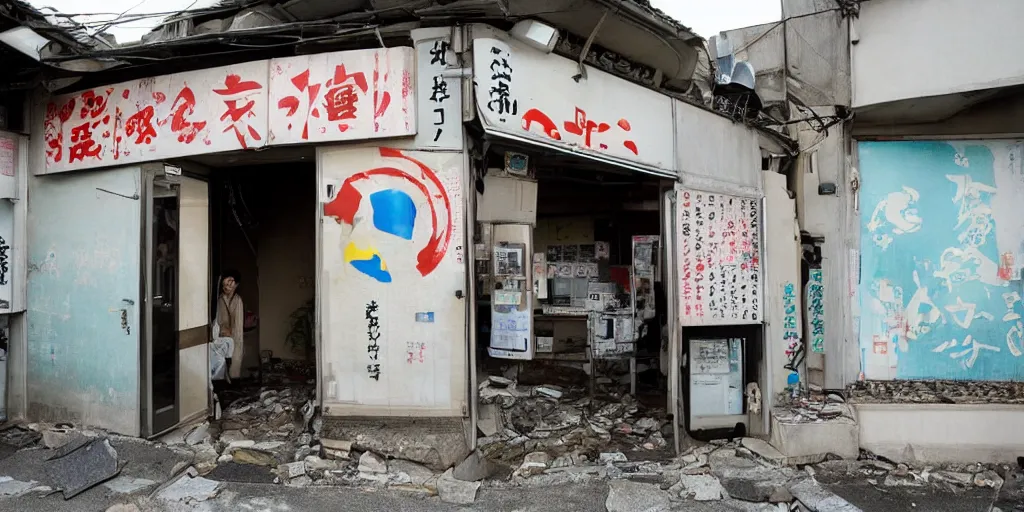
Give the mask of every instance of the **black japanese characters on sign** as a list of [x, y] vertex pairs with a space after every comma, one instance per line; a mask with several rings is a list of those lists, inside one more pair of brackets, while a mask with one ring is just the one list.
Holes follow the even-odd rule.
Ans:
[[380, 347], [377, 340], [381, 337], [378, 311], [379, 307], [376, 301], [372, 301], [366, 305], [365, 312], [368, 328], [368, 341], [367, 350], [370, 360], [374, 362], [367, 365], [367, 372], [372, 380], [379, 381], [381, 372], [379, 363], [378, 363]]
[[430, 65], [440, 71], [432, 77], [431, 92], [429, 98], [436, 108], [433, 108], [435, 132], [433, 141], [437, 142], [443, 134], [446, 120], [446, 103], [451, 97], [448, 91], [449, 86], [447, 79], [443, 75], [443, 71], [448, 67], [447, 53], [450, 49], [450, 44], [442, 39], [434, 42], [433, 46], [430, 50]]
[[2, 236], [0, 236], [0, 285], [8, 285], [9, 263], [9, 253], [10, 247]]
[[513, 70], [509, 62], [510, 55], [508, 51], [497, 47], [491, 47], [491, 53], [493, 57], [490, 66], [492, 84], [488, 92], [489, 98], [487, 105], [489, 110], [498, 114], [500, 121], [505, 122], [507, 114], [517, 115], [518, 109], [518, 101], [511, 97], [511, 87], [513, 76]]
[[761, 309], [759, 204], [758, 200], [692, 190], [681, 190], [678, 197], [678, 206], [680, 257], [679, 265], [680, 285], [680, 313], [684, 325], [715, 325], [760, 323], [762, 319]]

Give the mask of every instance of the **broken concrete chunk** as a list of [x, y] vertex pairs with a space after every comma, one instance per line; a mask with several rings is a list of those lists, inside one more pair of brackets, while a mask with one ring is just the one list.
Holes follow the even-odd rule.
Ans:
[[534, 452], [526, 455], [521, 466], [516, 470], [515, 475], [521, 477], [528, 477], [534, 475], [543, 473], [547, 469], [550, 462], [550, 456], [544, 452]]
[[[162, 500], [174, 502], [182, 502], [188, 504], [196, 503], [205, 501], [215, 497], [220, 488], [220, 483], [197, 476], [192, 476], [189, 474], [184, 474], [171, 484], [157, 494], [157, 498]], [[190, 473], [194, 472], [190, 469]]]
[[249, 448], [239, 448], [231, 452], [234, 462], [241, 464], [247, 464], [274, 467], [278, 465], [278, 461], [273, 454]]
[[539, 386], [534, 388], [534, 392], [540, 395], [545, 396], [551, 398], [558, 399], [562, 397], [564, 393], [561, 389], [555, 386]]
[[332, 449], [328, 448], [324, 448], [323, 453], [325, 458], [333, 460], [348, 460], [351, 452], [345, 451]]
[[359, 458], [358, 471], [371, 474], [382, 474], [387, 473], [387, 464], [384, 458], [371, 451], [366, 451]]
[[627, 457], [623, 453], [619, 452], [606, 452], [600, 454], [599, 459], [600, 464], [623, 463], [628, 461]]
[[687, 475], [683, 474], [680, 479], [681, 488], [680, 497], [687, 498], [691, 498], [697, 501], [712, 501], [721, 499], [725, 496], [725, 491], [718, 479], [711, 475], [706, 474], [696, 475]]
[[477, 493], [481, 485], [480, 482], [467, 482], [458, 480], [454, 478], [452, 469], [448, 469], [438, 480], [437, 484], [437, 488], [440, 499], [444, 502], [454, 504], [463, 505], [467, 505], [471, 504], [475, 501]]
[[610, 489], [605, 505], [608, 512], [665, 512], [671, 509], [670, 496], [654, 484], [639, 483], [626, 480], [627, 481], [613, 481], [609, 482]]
[[475, 482], [483, 480], [495, 474], [502, 468], [486, 458], [477, 450], [472, 453], [453, 470], [453, 477], [459, 480], [470, 482]]
[[42, 441], [43, 445], [50, 449], [57, 449], [67, 444], [70, 440], [70, 435], [68, 431], [53, 429], [48, 429], [42, 432]]
[[185, 437], [185, 443], [190, 446], [193, 446], [201, 443], [205, 441], [209, 435], [209, 424], [204, 422], [193, 429]]
[[2, 476], [0, 479], [0, 496], [16, 496], [28, 491], [37, 485], [35, 481], [26, 482], [15, 480], [7, 476]]
[[103, 484], [107, 488], [116, 493], [123, 494], [130, 494], [154, 485], [158, 482], [151, 480], [124, 476], [120, 476]]
[[63, 456], [47, 461], [44, 466], [48, 475], [52, 477], [56, 487], [62, 490], [65, 499], [69, 499], [86, 490], [117, 475], [119, 471], [117, 453], [107, 439], [94, 439], [83, 446]]
[[500, 387], [504, 387], [511, 386], [515, 382], [510, 379], [504, 377], [498, 376], [489, 376], [488, 379], [489, 384]]
[[325, 449], [338, 450], [336, 451], [350, 452], [352, 449], [352, 441], [339, 440], [327, 439], [320, 439], [322, 445]]
[[279, 466], [279, 470], [281, 474], [289, 479], [297, 478], [306, 474], [306, 466], [305, 462], [293, 462]]
[[1003, 480], [996, 472], [989, 470], [987, 470], [974, 475], [974, 484], [978, 487], [998, 488], [1003, 484]]

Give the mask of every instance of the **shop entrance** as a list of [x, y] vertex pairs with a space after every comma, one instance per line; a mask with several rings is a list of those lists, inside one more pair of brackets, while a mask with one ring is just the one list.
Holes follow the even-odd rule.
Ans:
[[672, 181], [574, 156], [496, 145], [487, 156], [486, 172], [477, 178], [477, 224], [475, 232], [476, 328], [479, 394], [478, 445], [487, 456], [513, 466], [525, 451], [543, 451], [569, 465], [598, 459], [602, 453], [619, 454], [629, 460], [656, 460], [674, 457], [673, 422], [667, 411], [668, 395], [667, 306], [663, 276], [664, 194], [672, 188]]
[[[211, 181], [213, 274], [218, 277], [214, 291], [217, 301], [214, 316], [227, 314], [237, 324], [238, 308], [242, 314], [242, 351], [235, 349], [231, 355], [234, 360], [241, 352], [241, 362], [232, 360], [225, 382], [230, 380], [232, 389], [238, 393], [252, 387], [269, 387], [312, 384], [315, 377], [315, 307], [316, 189], [314, 164], [292, 163], [245, 166], [213, 170]], [[242, 299], [242, 308], [219, 305], [226, 301], [223, 283], [228, 277], [237, 280], [237, 296]], [[219, 324], [228, 323], [222, 317]]]

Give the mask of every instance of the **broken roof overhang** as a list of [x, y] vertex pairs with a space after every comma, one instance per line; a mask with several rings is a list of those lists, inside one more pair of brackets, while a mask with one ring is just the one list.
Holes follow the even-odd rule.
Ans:
[[[124, 60], [128, 67], [139, 66], [184, 54], [193, 59], [208, 54], [238, 53], [242, 50], [292, 47], [292, 53], [311, 53], [310, 45], [353, 44], [353, 39], [370, 34], [376, 43], [385, 42], [387, 36], [376, 32], [387, 32], [398, 38], [396, 27], [410, 28], [474, 22], [491, 22], [508, 25], [521, 19], [537, 18], [584, 39], [592, 36], [595, 44], [633, 61], [661, 71], [664, 84], [680, 90], [687, 89], [696, 69], [703, 69], [703, 40], [689, 29], [654, 9], [644, 0], [251, 0], [222, 0], [218, 6], [186, 11], [168, 18], [140, 42], [92, 52], [91, 57]], [[47, 60], [53, 64], [70, 59], [68, 55], [56, 55]]]
[[[0, 91], [31, 89], [49, 79], [62, 79], [86, 70], [101, 70], [120, 64], [116, 62], [105, 62], [81, 57], [100, 47], [110, 47], [101, 39], [90, 35], [82, 28], [65, 17], [41, 12], [27, 3], [19, 0], [0, 0], [0, 32], [10, 37], [0, 45], [0, 64], [7, 70], [0, 82]], [[68, 63], [54, 66], [45, 59], [54, 54], [63, 55]]]

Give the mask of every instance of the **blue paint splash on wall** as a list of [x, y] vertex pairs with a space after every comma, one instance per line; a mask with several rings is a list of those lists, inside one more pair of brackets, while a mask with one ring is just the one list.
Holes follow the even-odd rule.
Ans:
[[384, 267], [383, 261], [379, 255], [375, 255], [367, 260], [354, 260], [349, 263], [359, 271], [383, 283], [390, 283], [392, 280], [392, 275]]
[[373, 208], [373, 224], [379, 230], [411, 241], [415, 224], [417, 210], [414, 202], [408, 194], [399, 190], [389, 189], [376, 192], [370, 195], [370, 201]]

